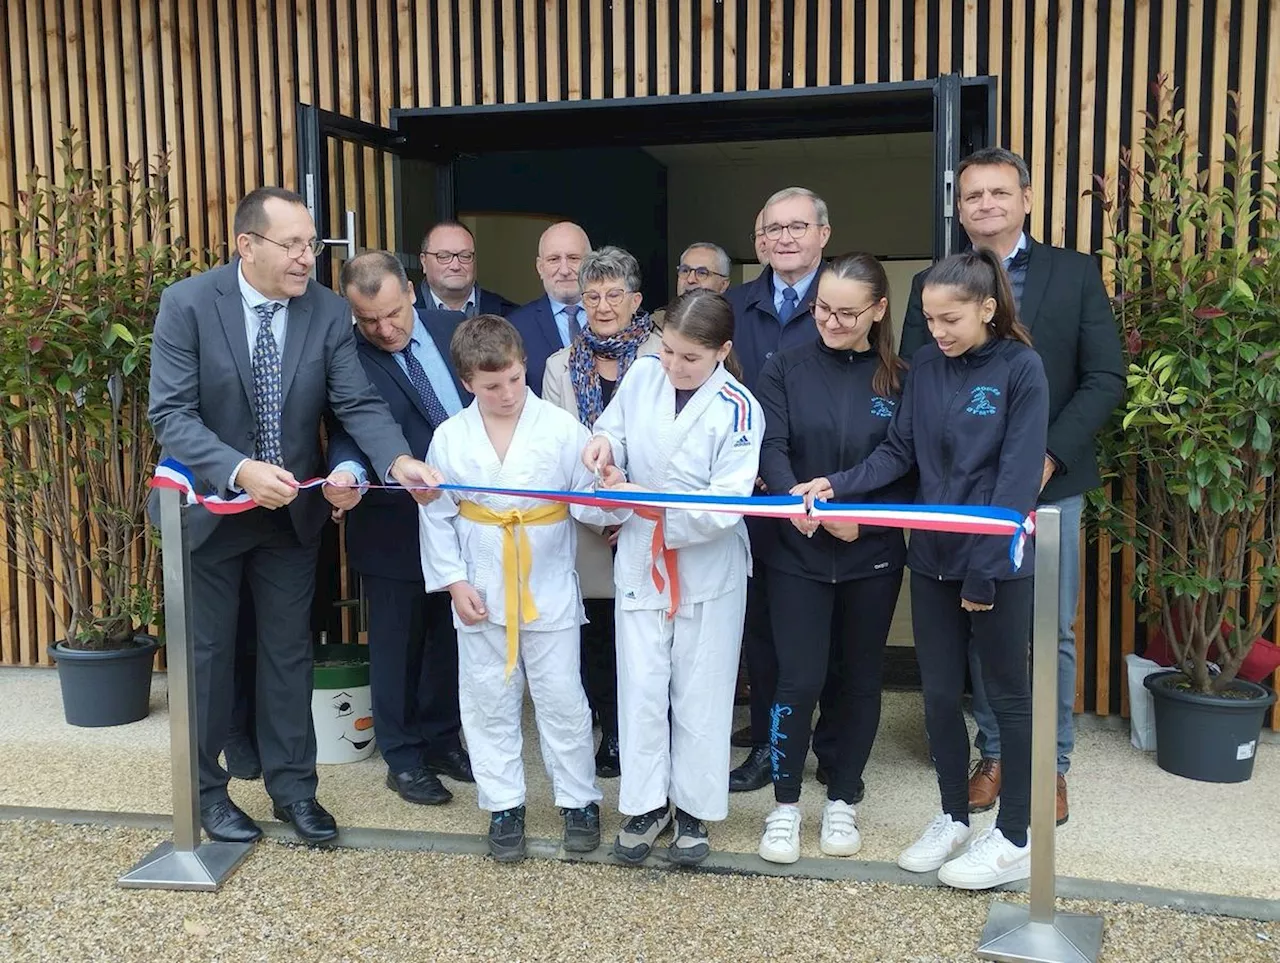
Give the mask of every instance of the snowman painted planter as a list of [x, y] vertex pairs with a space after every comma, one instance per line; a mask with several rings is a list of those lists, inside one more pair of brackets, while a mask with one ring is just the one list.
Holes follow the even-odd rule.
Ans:
[[315, 657], [312, 708], [317, 745], [317, 762], [321, 764], [337, 764], [361, 761], [371, 756], [376, 749], [372, 711], [367, 647], [352, 645], [321, 646]]

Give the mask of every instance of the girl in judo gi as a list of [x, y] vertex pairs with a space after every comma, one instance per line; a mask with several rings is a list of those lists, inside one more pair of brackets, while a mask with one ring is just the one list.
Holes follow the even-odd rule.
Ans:
[[[619, 517], [603, 510], [531, 498], [476, 492], [445, 492], [420, 515], [421, 555], [426, 591], [450, 591], [458, 634], [460, 711], [482, 810], [491, 811], [488, 850], [499, 861], [519, 861], [525, 854], [525, 784], [522, 757], [521, 710], [526, 679], [533, 699], [542, 754], [564, 822], [564, 849], [587, 853], [599, 846], [600, 830], [591, 716], [580, 678], [579, 633], [584, 613], [573, 562], [577, 534], [570, 517], [595, 526], [617, 524]], [[525, 385], [525, 351], [517, 330], [500, 316], [482, 315], [461, 323], [450, 341], [454, 367], [475, 401], [435, 430], [428, 455], [449, 483], [482, 487], [588, 491], [594, 479], [578, 460], [589, 433], [570, 413], [535, 396]]]
[[[620, 810], [626, 818], [613, 846], [617, 858], [635, 864], [645, 859], [660, 836], [675, 821], [668, 857], [677, 864], [697, 864], [710, 852], [706, 822], [725, 819], [728, 807], [729, 740], [750, 558], [743, 517], [727, 512], [674, 510], [634, 512], [621, 527], [615, 560], [617, 647], [621, 763]], [[736, 497], [750, 496], [756, 480], [764, 425], [759, 403], [729, 371], [734, 320], [730, 304], [718, 295], [699, 289], [680, 297], [667, 311], [659, 356], [638, 358], [595, 426], [595, 435], [582, 453], [584, 466], [600, 475], [607, 488]]]

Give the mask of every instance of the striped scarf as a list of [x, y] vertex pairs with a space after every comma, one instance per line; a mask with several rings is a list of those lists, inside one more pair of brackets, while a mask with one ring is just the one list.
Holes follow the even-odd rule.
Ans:
[[628, 327], [614, 335], [602, 338], [597, 336], [587, 324], [574, 340], [569, 351], [568, 368], [577, 403], [579, 420], [589, 429], [603, 412], [603, 396], [595, 361], [598, 356], [618, 361], [618, 383], [637, 356], [640, 347], [653, 331], [652, 320], [646, 312], [636, 316]]

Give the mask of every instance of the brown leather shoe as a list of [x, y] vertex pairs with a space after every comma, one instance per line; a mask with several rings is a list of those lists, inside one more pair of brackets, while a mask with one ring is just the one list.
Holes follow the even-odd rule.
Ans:
[[1056, 797], [1056, 825], [1060, 826], [1064, 824], [1068, 821], [1069, 815], [1068, 794], [1066, 780], [1063, 774], [1059, 773], [1057, 776]]
[[1001, 785], [1001, 763], [999, 759], [983, 757], [977, 762], [972, 769], [968, 785], [969, 809], [971, 813], [985, 812], [994, 806], [999, 796]]

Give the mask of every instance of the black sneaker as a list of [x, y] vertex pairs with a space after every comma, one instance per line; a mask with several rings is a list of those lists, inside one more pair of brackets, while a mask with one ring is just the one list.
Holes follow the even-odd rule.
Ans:
[[525, 858], [525, 809], [523, 805], [515, 808], [493, 813], [489, 829], [488, 844], [490, 854], [497, 862], [518, 862]]
[[701, 863], [710, 853], [708, 832], [704, 823], [695, 817], [677, 808], [675, 821], [676, 825], [675, 836], [669, 848], [668, 857], [671, 862], [681, 865], [692, 866]]
[[614, 854], [617, 858], [628, 864], [639, 864], [647, 858], [655, 842], [670, 825], [672, 821], [669, 807], [664, 806], [638, 816], [629, 817], [624, 823], [615, 841]]
[[566, 852], [585, 853], [593, 851], [600, 846], [600, 818], [599, 807], [595, 802], [585, 807], [561, 810], [564, 821], [563, 848]]

